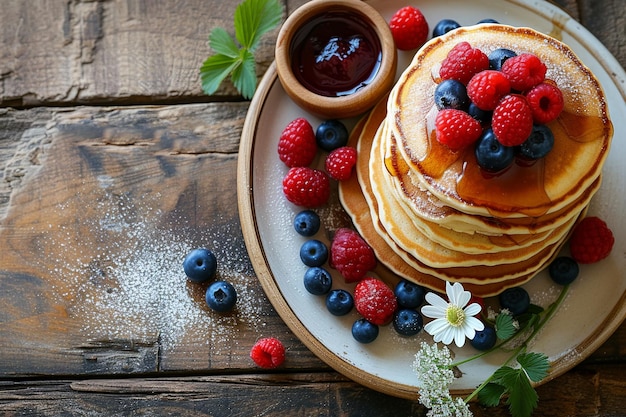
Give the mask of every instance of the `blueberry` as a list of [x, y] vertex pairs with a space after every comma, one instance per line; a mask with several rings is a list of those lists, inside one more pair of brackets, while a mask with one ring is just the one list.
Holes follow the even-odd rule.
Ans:
[[353, 323], [352, 330], [352, 334], [355, 340], [361, 343], [365, 344], [373, 342], [377, 337], [379, 333], [379, 329], [378, 326], [362, 318], [357, 320]]
[[215, 281], [208, 286], [206, 293], [206, 304], [213, 310], [219, 312], [224, 312], [232, 310], [235, 305], [237, 299], [237, 295], [234, 287], [230, 283], [223, 281]]
[[346, 145], [348, 141], [348, 131], [344, 124], [338, 120], [330, 119], [332, 120], [327, 120], [321, 123], [316, 130], [316, 141], [318, 146], [322, 149], [329, 152], [333, 150]]
[[493, 111], [488, 111], [480, 109], [477, 105], [471, 102], [468, 108], [468, 114], [478, 121], [482, 124], [486, 124], [490, 123], [492, 116]]
[[422, 286], [406, 280], [402, 280], [395, 286], [394, 291], [398, 305], [405, 308], [417, 308], [424, 302], [425, 290]]
[[524, 288], [520, 287], [513, 287], [506, 290], [500, 293], [499, 297], [500, 307], [508, 309], [515, 317], [526, 312], [530, 306], [530, 297], [528, 293]]
[[504, 48], [499, 48], [494, 50], [488, 55], [489, 65], [490, 69], [499, 71], [506, 60], [517, 55], [514, 51]]
[[485, 130], [476, 144], [475, 153], [478, 165], [486, 171], [495, 173], [503, 170], [511, 165], [515, 157], [515, 148], [502, 145], [497, 139], [491, 128]]
[[567, 285], [573, 282], [578, 277], [579, 271], [579, 265], [572, 257], [562, 256], [556, 258], [549, 266], [549, 274], [554, 282], [560, 285]]
[[354, 305], [354, 301], [352, 295], [348, 291], [341, 289], [334, 289], [329, 292], [326, 298], [326, 304], [328, 311], [332, 314], [336, 316], [342, 316], [348, 314], [352, 309]]
[[312, 210], [303, 210], [297, 214], [294, 218], [294, 227], [297, 233], [303, 236], [310, 237], [316, 234], [319, 230], [321, 223], [320, 219], [318, 214]]
[[489, 326], [485, 326], [484, 330], [476, 331], [474, 338], [471, 340], [471, 344], [474, 348], [478, 350], [485, 351], [491, 349], [495, 344], [497, 340], [496, 332], [494, 328]]
[[403, 336], [412, 336], [420, 332], [423, 326], [423, 320], [422, 316], [417, 310], [404, 308], [399, 310], [394, 314], [393, 321], [393, 326], [397, 333]]
[[328, 249], [326, 245], [322, 242], [318, 240], [314, 239], [310, 239], [303, 243], [300, 249], [300, 257], [303, 263], [308, 266], [313, 267], [323, 265], [327, 261], [328, 257]]
[[217, 269], [217, 261], [215, 255], [210, 250], [202, 248], [192, 250], [186, 257], [183, 262], [183, 268], [185, 273], [190, 280], [194, 282], [205, 282], [215, 277]]
[[462, 26], [454, 20], [450, 19], [443, 19], [438, 22], [433, 29], [432, 38], [437, 37], [460, 27]]
[[476, 23], [478, 24], [489, 23], [494, 24], [498, 24], [500, 23], [496, 20], [492, 18], [484, 18], [486, 19], [482, 19]]
[[436, 107], [440, 110], [443, 109], [453, 109], [466, 110], [470, 102], [465, 85], [457, 80], [451, 79], [447, 79], [440, 82], [437, 86], [434, 93]]
[[539, 159], [544, 157], [552, 150], [554, 143], [554, 136], [551, 130], [548, 126], [540, 124], [541, 125], [534, 125], [531, 134], [528, 139], [519, 146], [518, 151], [521, 156], [533, 160]]
[[304, 282], [304, 286], [308, 292], [314, 295], [321, 295], [326, 294], [330, 291], [332, 284], [332, 278], [330, 274], [326, 269], [319, 267], [311, 267], [305, 272], [303, 282]]

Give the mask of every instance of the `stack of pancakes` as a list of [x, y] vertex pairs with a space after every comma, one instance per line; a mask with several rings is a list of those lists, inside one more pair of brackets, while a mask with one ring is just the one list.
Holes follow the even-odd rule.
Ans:
[[[420, 49], [391, 92], [353, 131], [350, 143], [358, 149], [357, 176], [339, 185], [340, 199], [358, 231], [372, 247], [381, 263], [394, 273], [435, 290], [443, 291], [446, 282], [462, 282], [467, 289], [479, 296], [493, 295], [529, 280], [551, 260], [563, 245], [576, 222], [584, 216], [590, 200], [600, 186], [601, 170], [609, 149], [612, 131], [604, 95], [596, 79], [566, 45], [531, 29], [496, 25], [480, 25], [456, 30], [432, 40]], [[559, 118], [548, 125], [555, 135], [555, 147], [545, 158], [532, 162], [518, 160], [506, 171], [496, 174], [484, 173], [476, 163], [473, 146], [455, 152], [437, 142], [434, 130], [435, 115], [434, 91], [439, 80], [439, 67], [452, 47], [463, 40], [487, 54], [498, 48], [507, 48], [519, 53], [536, 54], [548, 68], [546, 78], [555, 82], [563, 94], [566, 105]]]

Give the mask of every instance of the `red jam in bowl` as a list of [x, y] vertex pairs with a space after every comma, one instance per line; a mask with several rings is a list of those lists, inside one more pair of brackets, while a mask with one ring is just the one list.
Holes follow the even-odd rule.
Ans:
[[372, 82], [380, 68], [381, 60], [381, 44], [372, 26], [365, 20], [357, 15], [344, 12], [328, 12], [315, 17], [303, 25], [295, 35], [290, 46], [293, 73], [300, 83], [306, 88], [319, 95], [334, 97], [350, 95]]

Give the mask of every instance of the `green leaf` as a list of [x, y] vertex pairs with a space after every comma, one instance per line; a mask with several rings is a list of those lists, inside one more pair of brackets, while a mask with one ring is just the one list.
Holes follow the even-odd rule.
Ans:
[[521, 354], [517, 357], [517, 360], [526, 373], [529, 379], [534, 382], [539, 382], [547, 376], [550, 366], [548, 358], [545, 354], [532, 352]]
[[210, 95], [215, 93], [224, 79], [239, 65], [238, 58], [234, 58], [219, 54], [210, 57], [206, 59], [200, 69], [200, 73], [202, 84], [202, 88], [205, 93]]
[[531, 384], [523, 369], [514, 369], [510, 367], [503, 366], [494, 373], [494, 382], [503, 385], [506, 389], [504, 394], [508, 394], [505, 402], [509, 405], [509, 411], [513, 417], [530, 417], [534, 408], [538, 405], [538, 396]]
[[515, 334], [517, 330], [513, 324], [514, 320], [510, 314], [501, 313], [497, 315], [496, 320], [495, 326], [496, 330], [496, 336], [501, 340], [507, 340]]
[[490, 407], [494, 407], [499, 405], [502, 395], [505, 393], [506, 389], [504, 386], [496, 383], [489, 383], [482, 388], [478, 393], [478, 398], [480, 403], [486, 406]]
[[209, 38], [209, 46], [213, 49], [216, 54], [220, 54], [228, 57], [235, 58], [239, 57], [239, 48], [235, 42], [225, 29], [221, 28], [216, 28], [211, 31]]
[[254, 94], [256, 87], [257, 78], [256, 75], [254, 55], [249, 51], [243, 49], [239, 67], [234, 68], [231, 79], [234, 85], [242, 95], [244, 99], [250, 99]]
[[255, 50], [260, 40], [261, 36], [278, 25], [282, 17], [282, 8], [277, 0], [246, 0], [237, 6], [234, 17], [235, 33], [237, 39], [245, 49]]

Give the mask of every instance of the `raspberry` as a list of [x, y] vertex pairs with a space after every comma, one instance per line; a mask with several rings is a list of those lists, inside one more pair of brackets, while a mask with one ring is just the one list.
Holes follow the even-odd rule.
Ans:
[[451, 49], [442, 63], [439, 74], [442, 79], [455, 79], [465, 84], [476, 74], [489, 68], [489, 61], [487, 55], [477, 48], [472, 48], [468, 42], [460, 42]]
[[615, 240], [612, 232], [604, 221], [597, 217], [586, 217], [575, 227], [570, 240], [570, 250], [573, 259], [579, 263], [584, 264], [593, 263], [601, 260], [607, 257], [611, 251]]
[[557, 118], [560, 114], [564, 106], [563, 96], [559, 88], [554, 85], [546, 83], [541, 83], [534, 87], [526, 94], [526, 98], [531, 108], [534, 122], [538, 124], [545, 124]]
[[278, 144], [278, 151], [279, 157], [288, 167], [305, 166], [310, 165], [316, 155], [317, 150], [317, 146], [313, 129], [309, 122], [303, 118], [297, 118], [289, 123], [282, 132]]
[[533, 121], [531, 109], [526, 99], [522, 95], [511, 94], [502, 99], [498, 105], [494, 110], [492, 117], [492, 129], [498, 141], [505, 146], [516, 146], [522, 144], [531, 134], [533, 127]]
[[338, 181], [343, 181], [349, 179], [356, 163], [357, 155], [357, 150], [353, 147], [345, 146], [333, 150], [327, 157], [325, 163], [325, 168], [330, 177]]
[[285, 349], [282, 343], [278, 339], [271, 337], [260, 339], [254, 344], [250, 352], [251, 359], [259, 366], [263, 368], [270, 369], [280, 366], [285, 361]]
[[283, 191], [288, 201], [296, 205], [311, 208], [320, 206], [324, 204], [328, 201], [330, 194], [330, 181], [326, 173], [309, 167], [292, 167], [283, 179]]
[[389, 25], [397, 48], [401, 50], [410, 50], [419, 48], [426, 42], [429, 31], [428, 23], [420, 10], [411, 6], [405, 6], [397, 11], [391, 18]]
[[486, 70], [478, 73], [472, 77], [467, 86], [467, 93], [472, 102], [482, 110], [489, 111], [494, 109], [502, 98], [510, 92], [510, 83], [507, 77], [501, 72], [493, 70]]
[[482, 132], [482, 128], [480, 122], [475, 119], [465, 112], [460, 110], [452, 109], [443, 109], [438, 112], [435, 123], [437, 140], [441, 143], [447, 146], [454, 151], [461, 149], [474, 142], [479, 138]]
[[354, 301], [356, 310], [368, 321], [377, 325], [383, 325], [390, 322], [397, 307], [397, 301], [392, 289], [379, 279], [368, 277], [360, 281], [356, 286], [354, 292]]
[[532, 54], [525, 53], [508, 59], [503, 63], [501, 70], [509, 79], [512, 89], [522, 92], [527, 90], [542, 82], [544, 80], [547, 69], [538, 57]]
[[338, 270], [348, 284], [361, 280], [368, 272], [376, 267], [377, 261], [373, 250], [357, 232], [351, 229], [345, 228], [339, 228], [335, 233], [331, 243], [329, 264], [334, 268]]

